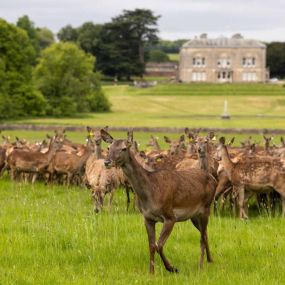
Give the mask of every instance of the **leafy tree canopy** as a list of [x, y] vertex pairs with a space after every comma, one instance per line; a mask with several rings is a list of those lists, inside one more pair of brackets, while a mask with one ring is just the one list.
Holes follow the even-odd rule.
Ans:
[[285, 42], [272, 42], [267, 45], [267, 65], [269, 68], [271, 77], [285, 78]]
[[45, 101], [42, 95], [36, 91], [32, 83], [32, 64], [35, 57], [35, 50], [25, 31], [1, 19], [0, 20], [0, 89], [0, 118], [8, 118], [31, 115], [44, 115]]
[[[42, 56], [35, 70], [35, 78], [39, 89], [45, 97], [48, 103], [47, 114], [59, 116], [70, 116], [77, 112], [100, 111], [107, 111], [110, 109], [110, 105], [102, 92], [99, 79], [98, 74], [94, 74], [93, 69], [95, 59], [93, 56], [85, 54], [78, 46], [73, 43], [55, 43], [43, 51]], [[93, 103], [100, 97], [101, 99], [102, 105]]]
[[169, 62], [170, 60], [169, 56], [165, 53], [159, 50], [151, 50], [149, 53], [148, 57], [148, 61], [151, 62], [155, 62], [160, 63], [165, 62]]

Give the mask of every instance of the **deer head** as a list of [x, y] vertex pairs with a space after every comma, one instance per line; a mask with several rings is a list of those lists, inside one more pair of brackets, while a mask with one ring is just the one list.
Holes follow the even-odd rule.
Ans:
[[106, 143], [110, 144], [108, 148], [108, 154], [104, 162], [105, 166], [107, 167], [118, 166], [122, 166], [128, 161], [129, 157], [129, 148], [130, 148], [132, 144], [130, 141], [121, 139], [117, 140], [113, 139], [113, 138], [108, 132], [103, 129], [101, 129], [101, 134], [102, 138]]
[[166, 143], [168, 143], [170, 148], [169, 149], [169, 154], [171, 155], [175, 155], [179, 154], [179, 151], [184, 148], [185, 148], [185, 146], [184, 144], [185, 138], [183, 134], [182, 137], [181, 135], [178, 141], [173, 141], [168, 138], [169, 137], [164, 136], [164, 139]]

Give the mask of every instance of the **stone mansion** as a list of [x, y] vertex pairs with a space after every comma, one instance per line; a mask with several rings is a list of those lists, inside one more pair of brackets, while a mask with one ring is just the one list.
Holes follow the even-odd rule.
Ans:
[[179, 73], [178, 77], [181, 82], [219, 82], [223, 83], [230, 82], [265, 82], [269, 77], [266, 67], [266, 45], [258, 41], [249, 39], [245, 39], [239, 34], [235, 34], [230, 38], [222, 37], [214, 39], [209, 39], [206, 34], [202, 34], [199, 38], [197, 37], [185, 43], [181, 48], [180, 52]]

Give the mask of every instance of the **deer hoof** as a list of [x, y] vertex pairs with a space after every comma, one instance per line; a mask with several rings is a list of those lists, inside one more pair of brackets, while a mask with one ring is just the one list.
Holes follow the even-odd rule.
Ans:
[[174, 267], [169, 267], [171, 268], [167, 268], [168, 271], [174, 273], [178, 273], [178, 269]]

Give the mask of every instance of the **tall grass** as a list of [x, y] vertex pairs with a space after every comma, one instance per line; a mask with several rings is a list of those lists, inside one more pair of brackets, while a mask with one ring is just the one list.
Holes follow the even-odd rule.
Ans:
[[179, 270], [179, 274], [170, 274], [164, 270], [161, 260], [156, 256], [155, 276], [148, 275], [148, 252], [147, 239], [142, 216], [132, 208], [128, 214], [125, 209], [125, 197], [119, 189], [115, 196], [112, 210], [105, 209], [101, 214], [93, 214], [89, 191], [77, 188], [66, 188], [62, 186], [27, 185], [20, 183], [13, 183], [6, 179], [0, 179], [0, 284], [282, 284], [285, 279], [285, 221], [279, 217], [271, 218], [265, 216], [252, 218], [247, 223], [231, 217], [211, 217], [209, 228], [209, 241], [215, 263], [206, 266], [202, 271], [198, 269], [199, 250], [199, 235], [190, 222], [177, 223], [166, 246], [166, 254]]

